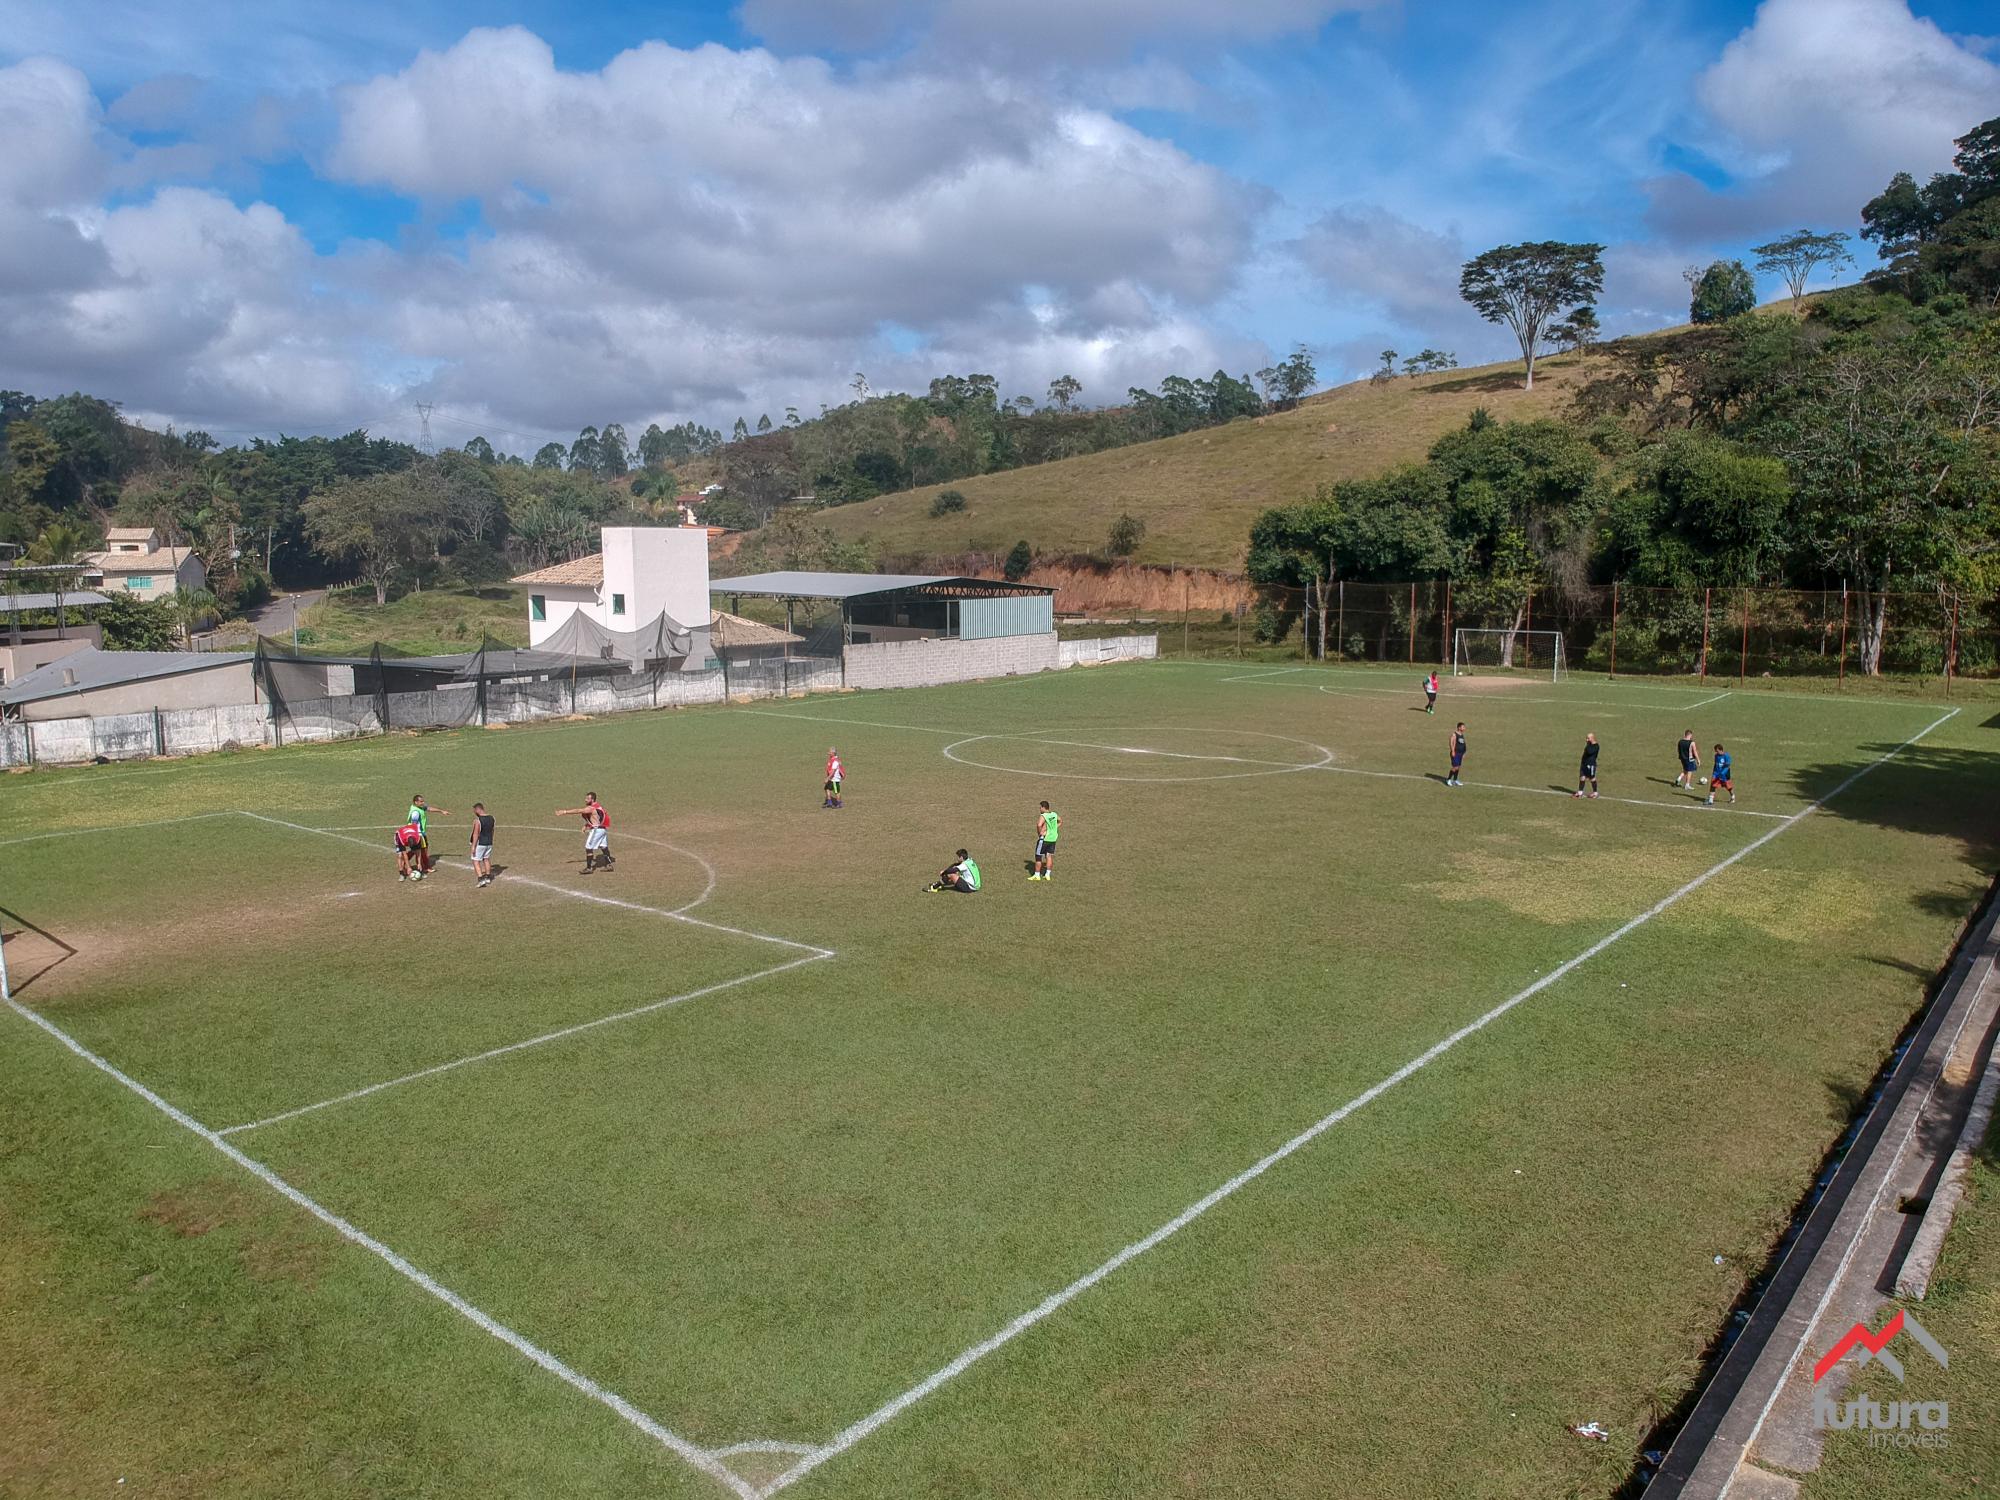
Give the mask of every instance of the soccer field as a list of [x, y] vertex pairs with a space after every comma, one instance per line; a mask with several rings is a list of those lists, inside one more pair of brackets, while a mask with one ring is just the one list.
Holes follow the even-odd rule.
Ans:
[[[0, 1402], [25, 1440], [0, 1446], [0, 1492], [243, 1495], [1607, 1495], [1626, 1479], [1651, 1422], [1675, 1404], [1991, 878], [2000, 833], [2000, 720], [1993, 707], [1586, 680], [1452, 679], [1428, 718], [1413, 673], [1161, 662], [979, 684], [56, 772], [0, 782], [0, 905], [16, 1005], [0, 1026]], [[1735, 756], [1738, 804], [1709, 809], [1671, 784], [1685, 727]], [[437, 806], [435, 878], [398, 884], [389, 833], [413, 792]], [[584, 877], [574, 807], [591, 790], [612, 810], [616, 869]], [[475, 890], [462, 853], [475, 799], [498, 818], [497, 884]], [[1055, 880], [1026, 881], [1040, 798], [1063, 814]], [[964, 845], [980, 860], [986, 888], [970, 900], [920, 889]], [[1585, 732], [1602, 741], [1601, 800], [1570, 799]], [[847, 762], [847, 806], [820, 808], [820, 767], [831, 744]], [[1465, 787], [1444, 788], [1446, 733], [1467, 722]]]

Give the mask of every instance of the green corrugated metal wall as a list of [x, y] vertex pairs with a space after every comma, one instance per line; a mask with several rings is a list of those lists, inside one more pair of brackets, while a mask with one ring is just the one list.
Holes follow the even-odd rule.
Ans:
[[960, 600], [956, 605], [959, 616], [959, 638], [976, 639], [1026, 634], [1047, 633], [1053, 629], [1052, 595]]

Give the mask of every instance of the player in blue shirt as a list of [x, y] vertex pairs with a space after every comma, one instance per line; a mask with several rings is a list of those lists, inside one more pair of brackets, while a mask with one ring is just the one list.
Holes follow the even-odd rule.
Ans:
[[1732, 777], [1733, 759], [1720, 743], [1714, 746], [1712, 759], [1709, 790], [1705, 805], [1715, 806], [1715, 792], [1719, 789], [1728, 790], [1730, 806], [1734, 804], [1736, 800]]

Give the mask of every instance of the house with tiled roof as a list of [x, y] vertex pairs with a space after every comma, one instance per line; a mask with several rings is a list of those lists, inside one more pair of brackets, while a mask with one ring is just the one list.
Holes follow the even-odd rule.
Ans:
[[161, 599], [180, 591], [192, 592], [206, 588], [206, 570], [201, 558], [187, 546], [166, 542], [155, 527], [115, 527], [108, 530], [106, 550], [86, 554], [83, 581], [89, 587], [107, 593], [127, 592], [146, 599]]
[[604, 527], [599, 553], [542, 567], [514, 578], [512, 583], [527, 590], [530, 648], [542, 647], [579, 616], [612, 633], [630, 633], [650, 629], [664, 615], [672, 627], [700, 632], [701, 647], [691, 665], [699, 669], [706, 659], [706, 628], [712, 612], [709, 595], [708, 540], [705, 530], [673, 527]]

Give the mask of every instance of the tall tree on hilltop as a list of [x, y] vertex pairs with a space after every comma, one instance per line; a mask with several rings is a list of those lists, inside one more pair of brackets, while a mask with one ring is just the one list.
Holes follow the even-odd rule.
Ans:
[[1684, 275], [1690, 286], [1690, 321], [1696, 324], [1718, 323], [1752, 311], [1756, 305], [1755, 282], [1740, 260], [1723, 260], [1717, 259], [1703, 269], [1690, 268]]
[[1284, 411], [1296, 407], [1300, 400], [1312, 390], [1316, 382], [1316, 369], [1309, 347], [1300, 342], [1286, 360], [1258, 372], [1257, 379], [1263, 385], [1269, 402], [1275, 410]]
[[1069, 411], [1075, 399], [1083, 390], [1082, 384], [1069, 374], [1065, 374], [1050, 383], [1048, 390], [1049, 404], [1064, 412]]
[[1795, 311], [1802, 305], [1806, 283], [1818, 267], [1854, 263], [1847, 246], [1851, 238], [1843, 231], [1817, 232], [1802, 228], [1766, 244], [1754, 247], [1752, 253], [1757, 255], [1756, 270], [1763, 273], [1777, 273], [1786, 282]]
[[1463, 265], [1459, 292], [1486, 320], [1511, 327], [1519, 342], [1525, 365], [1524, 388], [1532, 389], [1535, 360], [1546, 333], [1574, 310], [1595, 302], [1603, 287], [1602, 245], [1593, 243], [1538, 242], [1495, 247]]

